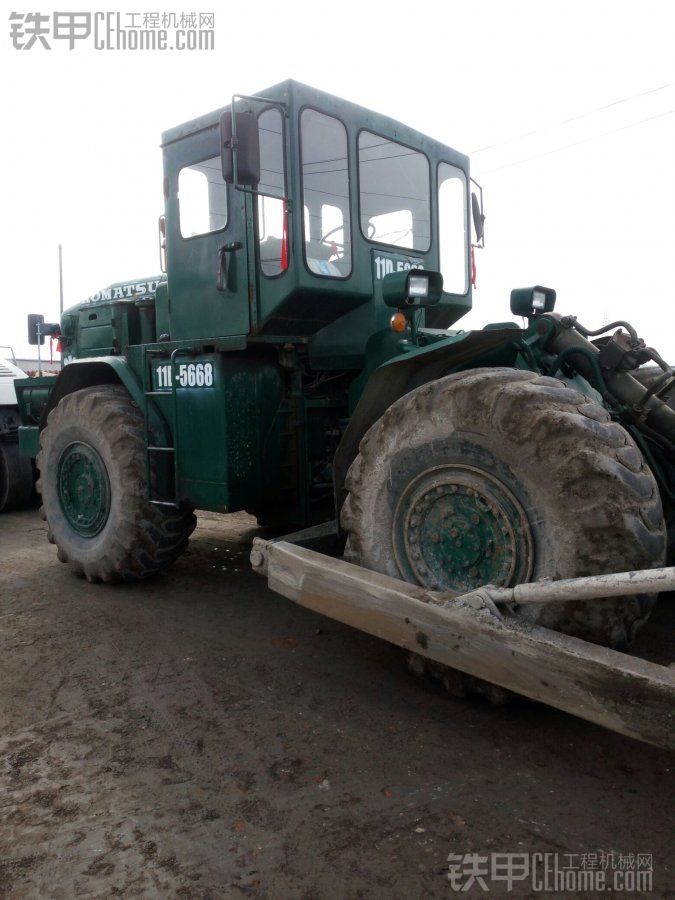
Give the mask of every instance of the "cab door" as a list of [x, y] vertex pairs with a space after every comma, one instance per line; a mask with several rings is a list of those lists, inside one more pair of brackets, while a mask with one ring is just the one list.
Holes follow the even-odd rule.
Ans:
[[222, 175], [218, 127], [213, 127], [182, 138], [165, 147], [165, 184], [168, 188], [167, 207], [167, 266], [170, 316], [170, 339], [174, 341], [216, 338], [248, 334], [250, 329], [249, 282], [246, 241], [247, 237], [244, 193], [225, 183]]

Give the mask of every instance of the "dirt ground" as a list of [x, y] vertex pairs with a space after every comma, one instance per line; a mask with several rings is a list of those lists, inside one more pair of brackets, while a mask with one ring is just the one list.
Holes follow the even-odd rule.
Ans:
[[[248, 571], [248, 550], [255, 523], [245, 516], [202, 516], [188, 553], [168, 574], [141, 586], [115, 588], [87, 584], [58, 562], [36, 511], [0, 516], [0, 896], [15, 898], [145, 897], [152, 898], [446, 898], [454, 894], [448, 876], [447, 854], [540, 853], [565, 854], [653, 854], [653, 897], [675, 896], [672, 860], [673, 756], [533, 703], [498, 709], [479, 699], [450, 699], [436, 683], [412, 678], [395, 648], [307, 611], [269, 592], [261, 578]], [[662, 600], [642, 645], [663, 656], [674, 622], [672, 597]], [[492, 896], [506, 896], [505, 883], [486, 880]], [[510, 896], [539, 896], [520, 881]], [[486, 896], [477, 881], [467, 894]]]

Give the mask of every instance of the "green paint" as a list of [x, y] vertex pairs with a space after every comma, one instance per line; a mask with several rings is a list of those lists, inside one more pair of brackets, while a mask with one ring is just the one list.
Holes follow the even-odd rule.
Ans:
[[485, 472], [470, 467], [448, 465], [430, 469], [413, 480], [404, 492], [397, 507], [394, 524], [394, 541], [396, 558], [400, 569], [408, 579], [433, 589], [466, 592], [485, 584], [504, 586], [527, 581], [532, 568], [532, 537], [524, 511], [512, 493], [497, 479]]
[[57, 487], [59, 500], [63, 513], [71, 527], [83, 537], [92, 538], [101, 532], [105, 525], [109, 515], [111, 498], [110, 485], [105, 464], [96, 450], [85, 442], [75, 442], [68, 445], [63, 451], [59, 459], [57, 470]]

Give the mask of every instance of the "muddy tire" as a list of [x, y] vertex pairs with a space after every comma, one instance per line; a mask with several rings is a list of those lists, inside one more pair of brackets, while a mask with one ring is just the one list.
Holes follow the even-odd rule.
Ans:
[[18, 443], [0, 443], [0, 513], [25, 508], [31, 504], [33, 493], [33, 471], [31, 461], [20, 454]]
[[[514, 369], [479, 369], [426, 384], [398, 400], [365, 435], [345, 482], [349, 492], [340, 519], [348, 537], [345, 556], [359, 565], [435, 589], [466, 591], [485, 583], [504, 585], [547, 578], [563, 578], [660, 566], [664, 561], [665, 529], [659, 493], [653, 476], [629, 434], [598, 404], [558, 380]], [[518, 612], [531, 621], [608, 646], [624, 647], [652, 609], [655, 597], [634, 597], [529, 607]]]
[[[629, 373], [634, 377], [646, 388], [651, 388], [654, 383], [663, 376], [663, 371], [658, 365], [647, 365]], [[675, 565], [675, 518], [672, 513], [672, 504], [671, 509], [668, 528], [666, 561], [668, 566]], [[665, 401], [670, 408], [675, 411], [675, 391], [671, 391]], [[675, 369], [674, 365], [670, 363], [670, 369]]]
[[197, 521], [191, 511], [158, 507], [148, 502], [143, 417], [124, 387], [118, 385], [103, 385], [82, 389], [64, 397], [50, 414], [41, 436], [37, 465], [40, 475], [36, 486], [42, 497], [42, 513], [47, 522], [49, 540], [57, 546], [59, 559], [90, 581], [131, 582], [146, 578], [169, 566], [185, 549]]

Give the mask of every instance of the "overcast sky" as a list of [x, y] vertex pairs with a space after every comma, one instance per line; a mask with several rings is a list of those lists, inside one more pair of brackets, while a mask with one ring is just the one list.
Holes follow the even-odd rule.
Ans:
[[[621, 317], [632, 321], [646, 340], [675, 361], [675, 5], [671, 2], [564, 2], [509, 0], [472, 2], [354, 3], [256, 2], [189, 7], [165, 1], [152, 10], [215, 12], [215, 51], [102, 51], [83, 43], [15, 50], [9, 36], [8, 5], [0, 44], [3, 138], [2, 270], [3, 290], [0, 344], [11, 343], [24, 355], [26, 312], [43, 312], [49, 321], [58, 319], [57, 244], [64, 246], [66, 306], [79, 301], [111, 282], [158, 272], [157, 217], [163, 211], [160, 131], [227, 103], [234, 92], [251, 93], [290, 77], [388, 114], [472, 156], [472, 174], [485, 186], [486, 249], [477, 255], [478, 282], [473, 311], [461, 324], [468, 328], [507, 319], [510, 288], [539, 282], [558, 290], [558, 310], [576, 315], [591, 328]], [[52, 13], [54, 7], [13, 0], [12, 11]], [[59, 10], [94, 9], [72, 1]], [[126, 12], [134, 7], [118, 5], [99, 9]]]

